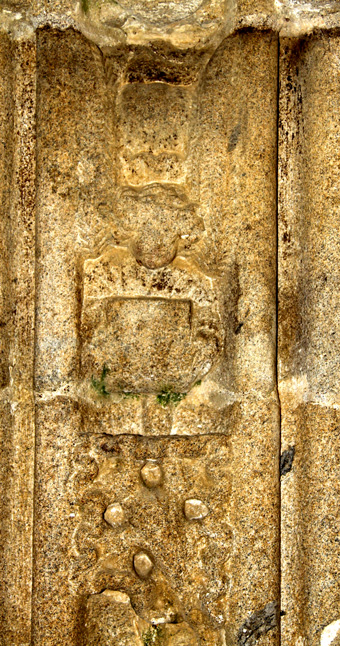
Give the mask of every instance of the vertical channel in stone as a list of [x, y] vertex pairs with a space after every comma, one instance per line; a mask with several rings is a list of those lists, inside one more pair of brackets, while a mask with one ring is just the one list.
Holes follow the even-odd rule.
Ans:
[[0, 55], [1, 59], [0, 70], [1, 77], [0, 86], [0, 185], [1, 197], [0, 202], [1, 216], [0, 221], [1, 233], [0, 237], [1, 251], [1, 269], [0, 273], [1, 289], [1, 337], [0, 342], [1, 364], [0, 370], [1, 380], [1, 480], [2, 501], [0, 530], [1, 534], [0, 543], [1, 547], [0, 626], [0, 640], [1, 646], [5, 645], [8, 631], [6, 599], [7, 595], [7, 571], [6, 566], [7, 546], [10, 538], [8, 529], [7, 520], [11, 504], [10, 496], [8, 490], [10, 479], [8, 464], [11, 454], [11, 425], [12, 421], [10, 408], [8, 388], [9, 380], [9, 351], [11, 299], [8, 274], [10, 247], [10, 195], [13, 154], [13, 89], [12, 48], [8, 37], [2, 35], [0, 41]]
[[0, 257], [1, 267], [1, 286], [0, 297], [1, 319], [2, 325], [0, 343], [0, 381], [1, 389], [9, 385], [9, 346], [11, 318], [11, 291], [9, 285], [9, 258], [11, 254], [10, 243], [11, 222], [10, 217], [11, 190], [13, 159], [13, 123], [14, 115], [13, 76], [12, 45], [8, 36], [2, 35], [0, 52], [1, 58], [1, 93], [0, 100], [1, 154], [0, 158], [1, 168], [1, 198], [0, 202], [1, 214], [1, 233], [0, 237], [1, 251]]
[[[337, 35], [320, 33], [302, 41], [282, 41], [281, 89], [279, 269], [279, 384], [282, 407], [282, 605], [283, 615], [282, 645], [295, 644], [313, 646], [328, 642], [324, 632], [330, 624], [339, 620], [339, 476], [339, 358], [340, 354], [339, 275], [340, 238], [339, 227], [340, 76], [340, 41]], [[337, 637], [335, 624], [333, 637]]]
[[33, 641], [35, 646], [53, 646], [78, 643], [80, 629], [77, 623], [79, 598], [74, 599], [70, 572], [73, 549], [74, 515], [73, 466], [80, 422], [77, 399], [77, 380], [79, 373], [78, 345], [80, 294], [78, 269], [80, 244], [86, 247], [99, 210], [105, 207], [105, 182], [110, 182], [110, 173], [105, 166], [106, 135], [103, 125], [103, 83], [100, 77], [100, 56], [97, 49], [72, 29], [65, 32], [43, 30], [38, 34], [37, 67], [37, 274], [36, 282], [37, 310], [35, 377], [37, 404], [36, 435], [36, 464], [33, 609]]
[[302, 152], [303, 140], [302, 95], [301, 84], [298, 77], [300, 52], [302, 45], [299, 40], [281, 39], [280, 43], [279, 154], [278, 182], [279, 186], [278, 225], [278, 273], [279, 295], [278, 320], [278, 372], [282, 429], [281, 452], [281, 606], [284, 614], [281, 619], [282, 631], [282, 643], [286, 646], [297, 642], [304, 633], [304, 617], [306, 601], [304, 590], [305, 579], [302, 552], [303, 532], [299, 530], [301, 503], [300, 479], [295, 476], [297, 468], [302, 466], [303, 458], [296, 450], [298, 441], [296, 420], [294, 413], [303, 397], [305, 381], [302, 358], [303, 345], [298, 345], [302, 335], [302, 309], [304, 290], [302, 264], [303, 260], [303, 203], [301, 198], [302, 186]]
[[229, 561], [230, 595], [228, 600], [229, 624], [226, 636], [227, 644], [248, 644], [266, 633], [266, 644], [278, 644], [277, 616], [279, 591], [278, 555], [279, 551], [279, 496], [278, 483], [279, 414], [277, 401], [275, 368], [276, 348], [276, 157], [277, 99], [277, 37], [269, 32], [254, 33], [242, 32], [232, 36], [222, 43], [207, 67], [201, 88], [200, 211], [205, 220], [207, 232], [205, 258], [211, 262], [211, 270], [220, 274], [225, 296], [224, 321], [226, 338], [223, 364], [219, 377], [227, 400], [234, 402], [234, 420], [230, 423], [233, 484], [231, 523], [233, 530], [233, 554]]
[[[22, 645], [27, 646], [31, 643], [32, 540], [33, 534], [34, 448], [34, 410], [33, 387], [35, 250], [35, 66], [36, 58], [35, 37], [30, 40], [21, 40], [10, 43], [2, 36], [1, 87], [1, 119], [3, 154], [2, 163], [2, 242], [3, 248], [1, 277], [2, 289], [2, 332], [3, 336], [2, 355], [4, 359], [2, 374], [3, 385], [2, 400], [6, 417], [3, 424], [4, 492], [4, 517], [2, 521], [4, 560], [2, 583], [4, 587], [3, 622], [1, 629], [1, 638], [6, 646]], [[7, 322], [9, 311], [11, 315], [10, 329]]]

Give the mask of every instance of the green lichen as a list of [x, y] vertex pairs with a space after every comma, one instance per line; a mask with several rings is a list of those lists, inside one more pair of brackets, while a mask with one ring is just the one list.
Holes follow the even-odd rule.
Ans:
[[161, 641], [162, 630], [160, 626], [152, 626], [142, 635], [143, 645], [146, 646], [161, 646]]
[[82, 10], [85, 14], [87, 14], [89, 10], [89, 0], [81, 0], [81, 4]]
[[166, 407], [172, 404], [176, 406], [186, 397], [186, 393], [174, 392], [171, 387], [164, 387], [157, 395], [157, 401], [161, 406]]
[[122, 391], [122, 395], [124, 399], [137, 399], [137, 401], [140, 397], [141, 396], [137, 393], [132, 392], [128, 391]]
[[201, 378], [200, 380], [196, 381], [193, 385], [195, 387], [200, 386], [202, 382]]
[[92, 374], [91, 380], [91, 384], [93, 388], [98, 394], [99, 395], [103, 397], [108, 397], [111, 393], [107, 389], [105, 381], [107, 375], [110, 371], [106, 364], [104, 364], [103, 367], [100, 379], [99, 380], [95, 379], [93, 375]]

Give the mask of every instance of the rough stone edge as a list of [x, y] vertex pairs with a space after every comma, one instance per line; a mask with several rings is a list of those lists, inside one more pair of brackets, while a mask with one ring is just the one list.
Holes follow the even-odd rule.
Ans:
[[292, 6], [289, 0], [274, 0], [272, 11], [267, 13], [256, 10], [252, 13], [240, 14], [234, 1], [226, 12], [223, 25], [213, 30], [205, 39], [201, 36], [191, 34], [192, 27], [189, 22], [182, 27], [183, 44], [177, 44], [173, 39], [173, 31], [167, 29], [154, 31], [147, 24], [139, 25], [133, 40], [126, 29], [113, 29], [111, 36], [104, 27], [92, 23], [85, 18], [77, 2], [73, 11], [40, 11], [40, 12], [13, 10], [3, 7], [0, 11], [0, 32], [4, 32], [14, 39], [26, 39], [32, 36], [37, 29], [47, 27], [62, 30], [73, 28], [78, 31], [101, 47], [106, 46], [112, 47], [124, 43], [147, 44], [157, 40], [164, 40], [180, 48], [191, 47], [208, 47], [216, 48], [223, 39], [242, 29], [271, 30], [286, 38], [300, 38], [312, 33], [316, 30], [332, 30], [340, 27], [340, 10], [332, 12], [333, 3], [327, 12], [320, 11], [310, 5], [301, 3]]

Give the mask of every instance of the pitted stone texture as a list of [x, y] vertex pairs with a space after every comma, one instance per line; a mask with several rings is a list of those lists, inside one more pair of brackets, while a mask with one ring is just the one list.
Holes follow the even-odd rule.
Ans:
[[120, 646], [143, 646], [143, 642], [141, 636], [138, 623], [138, 619], [132, 607], [128, 596], [116, 591], [106, 590], [100, 594], [89, 597], [87, 602], [85, 627], [86, 633], [86, 646], [109, 646], [109, 644], [116, 644]]
[[118, 96], [117, 105], [117, 111], [119, 116], [118, 129], [119, 145], [120, 179], [121, 183], [140, 186], [154, 182], [164, 182], [176, 184], [185, 184], [188, 171], [187, 160], [194, 122], [192, 114], [196, 88], [186, 87], [157, 82], [149, 84], [131, 83], [123, 86]]
[[181, 393], [186, 392], [194, 382], [208, 372], [222, 351], [222, 335], [218, 286], [217, 282], [204, 274], [197, 266], [182, 258], [177, 258], [166, 268], [153, 273], [141, 267], [125, 249], [117, 249], [94, 260], [88, 260], [85, 264], [82, 321], [82, 374], [89, 384], [92, 375], [100, 376], [104, 365], [109, 369], [106, 380], [108, 391], [159, 392], [165, 387]]
[[32, 583], [32, 551], [35, 435], [33, 382], [35, 307], [33, 286], [35, 282], [35, 241], [36, 133], [35, 129], [36, 99], [36, 46], [34, 37], [14, 42], [2, 33], [0, 39], [0, 264], [0, 377], [1, 421], [0, 436], [1, 449], [0, 466], [2, 499], [0, 548], [1, 558], [0, 604], [2, 608], [0, 624], [0, 643], [5, 645], [19, 643], [24, 645], [31, 643]]
[[[37, 163], [38, 180], [37, 189], [37, 264], [36, 374], [35, 383], [37, 389], [49, 388], [57, 389], [66, 381], [71, 381], [76, 377], [79, 363], [78, 354], [78, 341], [79, 333], [77, 319], [79, 300], [81, 257], [89, 252], [104, 209], [110, 209], [110, 156], [106, 146], [107, 132], [105, 121], [106, 108], [102, 64], [98, 48], [88, 43], [85, 38], [71, 30], [60, 32], [46, 30], [39, 33], [38, 43], [37, 116], [38, 124]], [[92, 164], [92, 172], [87, 175], [85, 183], [83, 174], [79, 174], [79, 165], [86, 162]], [[56, 264], [54, 255], [58, 250], [62, 255], [63, 261]], [[51, 290], [54, 294], [53, 302], [50, 299]], [[66, 100], [60, 101], [61, 95]]]
[[[279, 233], [279, 363], [284, 455], [294, 455], [294, 461], [282, 469], [282, 642], [291, 646], [336, 644], [339, 603], [338, 533], [339, 321], [338, 311], [339, 53], [339, 5], [334, 0], [241, 0], [233, 2], [189, 0], [51, 1], [4, 0], [0, 14], [0, 56], [0, 162], [1, 180], [0, 291], [1, 481], [5, 493], [1, 518], [1, 642], [6, 646], [71, 646], [84, 642], [84, 611], [88, 607], [90, 645], [115, 641], [139, 645], [148, 638], [174, 646], [231, 644], [261, 640], [264, 646], [277, 644], [278, 631], [273, 619], [278, 590], [278, 411], [276, 399], [276, 131], [277, 41], [269, 26], [289, 35], [326, 30], [301, 41], [281, 41], [281, 123], [286, 130], [279, 182], [284, 185]], [[159, 484], [144, 481], [140, 472], [148, 459], [167, 464]], [[139, 579], [133, 569], [133, 555], [144, 552], [155, 565], [147, 577]], [[210, 511], [188, 523], [183, 512], [190, 495]], [[205, 489], [205, 473], [215, 446], [228, 465], [225, 472], [220, 464]], [[113, 503], [127, 510], [125, 522], [109, 526], [104, 515]], [[35, 30], [40, 26], [81, 28], [102, 50], [75, 31]], [[35, 522], [33, 596], [31, 601], [33, 516]], [[127, 439], [123, 450], [113, 435], [146, 436]], [[123, 586], [135, 600], [141, 617], [131, 608]], [[158, 398], [163, 392], [174, 396], [166, 408]], [[121, 536], [125, 535], [128, 555], [119, 552]], [[118, 501], [110, 479], [122, 487]], [[106, 585], [123, 588], [98, 594]], [[161, 548], [152, 539], [151, 530], [160, 538]], [[163, 450], [149, 453], [152, 442]], [[34, 115], [38, 118], [35, 150]], [[227, 506], [216, 516], [222, 499]]]
[[0, 150], [0, 170], [2, 179], [0, 188], [1, 204], [1, 245], [0, 252], [1, 286], [0, 311], [2, 323], [2, 332], [0, 342], [0, 384], [1, 388], [5, 387], [9, 382], [8, 354], [10, 349], [9, 340], [12, 331], [10, 313], [11, 307], [9, 273], [10, 266], [8, 257], [10, 245], [9, 235], [10, 229], [10, 193], [13, 146], [11, 132], [14, 122], [12, 88], [11, 84], [14, 71], [12, 65], [12, 58], [15, 51], [7, 36], [1, 34], [0, 41], [1, 73], [0, 116], [1, 145]]
[[[282, 478], [282, 587], [282, 607], [286, 613], [282, 618], [282, 645], [289, 646], [295, 642], [319, 646], [325, 628], [338, 619], [340, 602], [339, 579], [339, 431], [340, 318], [339, 313], [339, 190], [340, 174], [338, 154], [340, 140], [339, 79], [340, 45], [339, 34], [316, 34], [300, 41], [295, 39], [282, 41], [281, 54], [279, 225], [279, 384], [282, 426], [282, 450], [295, 446], [293, 469]], [[320, 3], [319, 18], [326, 8], [324, 3]]]
[[[276, 244], [276, 131], [277, 39], [269, 32], [242, 32], [225, 40], [214, 53], [198, 49], [195, 54], [159, 43], [154, 47], [123, 45], [104, 52], [74, 31], [41, 30], [38, 37], [36, 261], [35, 383], [37, 389], [33, 646], [74, 646], [83, 640], [85, 600], [106, 589], [129, 595], [136, 615], [147, 622], [146, 631], [163, 623], [172, 643], [197, 639], [200, 646], [234, 644], [243, 621], [278, 597], [278, 423], [275, 386]], [[133, 155], [146, 153], [151, 166], [132, 186], [123, 185], [121, 160], [125, 156], [133, 170]], [[131, 107], [148, 84], [148, 125], [143, 135]], [[147, 461], [155, 461], [163, 471], [162, 484], [148, 488], [142, 480], [141, 470]], [[190, 499], [202, 500], [210, 514], [189, 522], [184, 515], [184, 502]], [[184, 172], [175, 182], [171, 169], [155, 163], [162, 153], [182, 157]], [[134, 568], [134, 556], [143, 551], [155, 564], [147, 578], [140, 578]], [[125, 522], [112, 527], [103, 517], [111, 504], [121, 504]], [[167, 96], [182, 116], [180, 124], [164, 118]], [[126, 124], [119, 98], [133, 86]], [[277, 628], [266, 634], [267, 646], [277, 646]], [[130, 143], [124, 127], [136, 135], [136, 146]], [[102, 631], [111, 630], [114, 620], [108, 619]], [[150, 132], [158, 123], [163, 132]], [[152, 121], [152, 104], [158, 117]]]

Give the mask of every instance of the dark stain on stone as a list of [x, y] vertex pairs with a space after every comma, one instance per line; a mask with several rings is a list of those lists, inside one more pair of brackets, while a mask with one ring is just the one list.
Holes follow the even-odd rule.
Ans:
[[238, 335], [241, 331], [242, 328], [244, 324], [243, 322], [240, 322], [237, 326], [235, 330], [235, 334]]
[[292, 468], [295, 452], [295, 447], [293, 446], [289, 446], [289, 448], [283, 452], [280, 458], [280, 475], [282, 476], [287, 474]]
[[236, 147], [241, 131], [241, 125], [240, 123], [235, 127], [234, 127], [232, 131], [229, 139], [228, 148], [228, 152], [232, 152]]
[[249, 616], [239, 629], [238, 634], [238, 640], [237, 642], [238, 646], [254, 646], [261, 637], [269, 631], [273, 629], [277, 626], [278, 620], [277, 622], [278, 607], [276, 602], [269, 602], [265, 607]]

